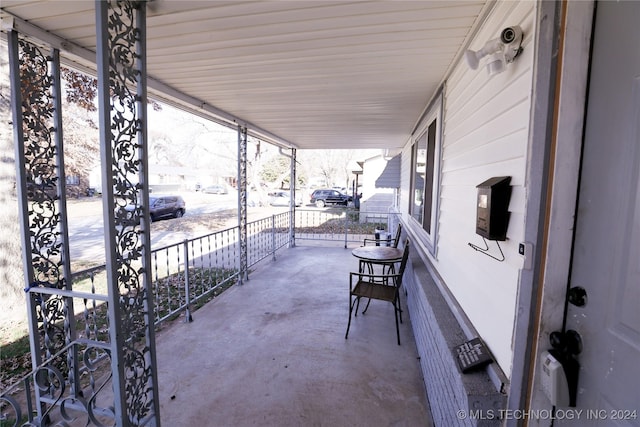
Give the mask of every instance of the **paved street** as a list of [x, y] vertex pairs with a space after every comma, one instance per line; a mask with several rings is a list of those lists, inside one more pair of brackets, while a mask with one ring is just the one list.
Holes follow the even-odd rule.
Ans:
[[[154, 222], [151, 227], [151, 240], [152, 248], [158, 248], [191, 238], [198, 237], [213, 231], [230, 227], [237, 224], [237, 198], [235, 193], [224, 195], [205, 194], [194, 192], [179, 193], [185, 199], [186, 209], [185, 217], [178, 219], [165, 219]], [[98, 197], [70, 200], [68, 204], [70, 252], [71, 258], [74, 262], [85, 261], [95, 264], [104, 263], [104, 234], [102, 206], [102, 200]], [[286, 210], [286, 207], [267, 207], [249, 207], [249, 219], [265, 217]]]
[[[104, 259], [104, 231], [102, 207], [102, 200], [98, 197], [87, 199], [70, 200], [68, 205], [70, 252], [71, 260], [89, 260], [94, 263]], [[237, 209], [237, 199], [234, 194], [222, 195], [203, 194], [193, 192], [181, 193], [185, 201], [187, 210], [185, 217], [179, 221], [188, 222], [195, 216], [207, 217], [207, 214], [213, 214], [230, 210]], [[152, 225], [152, 247], [159, 247], [192, 237], [196, 234], [203, 234], [209, 230], [206, 223], [199, 221], [197, 227], [177, 227], [183, 229], [177, 231], [172, 227], [168, 227], [164, 223], [169, 220], [158, 221]], [[212, 220], [217, 216], [211, 215]]]

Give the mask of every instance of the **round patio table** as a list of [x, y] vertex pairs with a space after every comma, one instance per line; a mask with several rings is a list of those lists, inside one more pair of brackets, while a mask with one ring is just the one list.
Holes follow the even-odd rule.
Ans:
[[374, 265], [382, 265], [382, 274], [393, 274], [395, 271], [394, 263], [402, 261], [403, 250], [398, 248], [382, 246], [364, 246], [353, 249], [352, 255], [359, 259], [359, 273], [365, 273], [365, 268], [368, 274], [375, 274]]
[[403, 250], [398, 248], [383, 246], [364, 246], [353, 249], [352, 254], [362, 261], [372, 263], [384, 263], [382, 264], [400, 262], [403, 255]]

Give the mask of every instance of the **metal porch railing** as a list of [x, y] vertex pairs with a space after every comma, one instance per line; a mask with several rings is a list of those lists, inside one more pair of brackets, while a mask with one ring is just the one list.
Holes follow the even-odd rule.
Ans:
[[295, 214], [295, 236], [296, 240], [333, 241], [341, 241], [346, 248], [349, 243], [362, 242], [364, 238], [370, 238], [378, 230], [394, 232], [399, 222], [398, 214], [392, 212], [386, 213], [361, 211], [356, 209], [336, 208], [328, 208], [323, 210], [311, 209], [296, 209]]
[[[43, 328], [36, 339], [49, 340], [58, 334], [60, 346], [44, 362], [0, 394], [0, 427], [27, 425], [77, 425], [111, 425], [114, 416], [110, 403], [113, 391], [109, 385], [111, 377], [106, 269], [104, 265], [73, 273], [73, 291], [35, 287], [26, 291], [37, 294], [41, 305], [38, 313], [57, 313], [61, 311], [46, 309], [45, 305], [66, 300], [76, 311], [74, 315], [42, 319]], [[154, 297], [154, 323], [157, 329], [166, 320], [178, 318], [183, 314], [186, 321], [193, 321], [192, 311], [241, 280], [240, 261], [239, 226], [230, 228], [151, 250], [151, 287]], [[385, 228], [391, 232], [399, 222], [396, 214], [368, 213], [350, 209], [295, 210], [295, 228], [292, 236], [290, 229], [292, 215], [289, 211], [247, 223], [248, 268], [267, 258], [275, 260], [277, 251], [298, 241], [334, 241], [346, 245], [372, 236], [376, 229]], [[75, 338], [64, 343], [65, 324], [70, 318], [74, 321]], [[34, 392], [37, 387], [40, 391], [43, 419], [37, 421]], [[49, 297], [55, 294], [61, 298], [57, 300]]]

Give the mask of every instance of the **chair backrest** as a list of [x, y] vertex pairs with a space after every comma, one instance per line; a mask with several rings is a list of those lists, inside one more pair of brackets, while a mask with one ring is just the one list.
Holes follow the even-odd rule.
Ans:
[[397, 279], [395, 284], [397, 288], [400, 288], [408, 259], [409, 254], [410, 240], [407, 238], [405, 241], [403, 254], [398, 272], [399, 277]]
[[393, 241], [393, 247], [396, 248], [398, 247], [401, 236], [402, 230], [402, 224], [400, 223], [398, 223], [396, 231], [396, 234]]

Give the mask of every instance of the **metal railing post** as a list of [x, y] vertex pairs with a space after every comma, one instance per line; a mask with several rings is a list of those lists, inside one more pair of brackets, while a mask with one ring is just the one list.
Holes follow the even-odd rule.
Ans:
[[188, 239], [185, 239], [183, 244], [184, 246], [184, 262], [185, 292], [185, 322], [188, 323], [193, 321], [193, 320], [190, 308], [191, 301], [190, 300], [190, 282], [188, 245], [189, 241]]
[[288, 242], [289, 248], [292, 248], [296, 246], [295, 241], [295, 226], [296, 208], [294, 207], [293, 209], [289, 211], [289, 221]]
[[33, 413], [34, 415], [34, 405], [32, 400], [32, 396], [30, 384], [30, 378], [25, 378], [24, 380], [24, 384], [26, 400], [26, 407], [27, 409], [26, 414], [30, 423], [34, 421]]
[[296, 158], [297, 154], [297, 150], [294, 148], [291, 149], [290, 174], [290, 208], [289, 210], [290, 214], [289, 237], [289, 247], [295, 247], [295, 222], [296, 200], [297, 173], [296, 166], [297, 159]]
[[272, 245], [272, 251], [273, 255], [272, 260], [276, 262], [276, 241], [275, 220], [275, 215], [272, 215], [271, 220], [271, 225]]
[[344, 241], [344, 245], [345, 249], [347, 248], [348, 244], [347, 245], [348, 239], [348, 220], [349, 222], [348, 208], [346, 208], [344, 212], [345, 212], [344, 230], [344, 234], [345, 238]]

